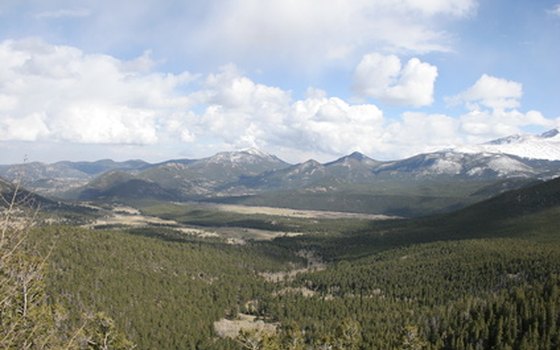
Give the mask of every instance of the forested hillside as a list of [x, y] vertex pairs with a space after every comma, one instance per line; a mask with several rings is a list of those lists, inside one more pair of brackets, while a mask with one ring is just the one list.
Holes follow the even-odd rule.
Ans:
[[[151, 204], [144, 208], [152, 214], [206, 227], [228, 226], [244, 231], [244, 225], [271, 230], [300, 230], [304, 235], [277, 238], [271, 241], [248, 241], [232, 245], [226, 236], [196, 237], [163, 227], [135, 228], [100, 231], [67, 226], [48, 226], [34, 230], [31, 234], [43, 255], [50, 249], [46, 289], [50, 299], [70, 311], [70, 325], [79, 326], [81, 315], [101, 311], [115, 319], [116, 325], [141, 349], [408, 349], [556, 349], [560, 344], [559, 324], [560, 312], [560, 231], [557, 179], [494, 198], [455, 213], [421, 219], [374, 221], [347, 219], [311, 219], [222, 213], [215, 209]], [[250, 317], [276, 331], [263, 332], [250, 326], [233, 338], [221, 337], [215, 322], [222, 320], [241, 324]], [[304, 267], [314, 262], [309, 254], [327, 262], [309, 270]]]

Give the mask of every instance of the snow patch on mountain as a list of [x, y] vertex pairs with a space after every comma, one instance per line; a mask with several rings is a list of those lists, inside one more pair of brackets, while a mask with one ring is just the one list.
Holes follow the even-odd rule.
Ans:
[[533, 169], [522, 163], [514, 159], [508, 157], [498, 156], [500, 157], [495, 157], [488, 162], [488, 168], [496, 172], [500, 176], [506, 176], [515, 173], [534, 173]]
[[274, 156], [264, 152], [256, 148], [248, 148], [237, 151], [227, 152], [221, 152], [207, 159], [211, 163], [222, 163], [226, 162], [233, 163], [239, 163], [252, 164], [262, 162], [263, 160], [272, 161], [279, 161], [279, 159]]
[[313, 175], [315, 172], [320, 171], [324, 171], [322, 164], [312, 159], [301, 164], [294, 166], [292, 171], [290, 171], [287, 175], [291, 177], [300, 174]]
[[514, 135], [494, 140], [483, 144], [457, 147], [452, 149], [453, 151], [465, 153], [492, 153], [516, 155], [523, 158], [551, 160], [560, 160], [560, 133], [558, 129], [553, 129], [540, 135]]
[[242, 153], [249, 154], [255, 156], [257, 156], [263, 158], [270, 158], [275, 157], [259, 149], [254, 147], [249, 147], [251, 148], [247, 148], [239, 150], [237, 153]]
[[461, 164], [454, 160], [448, 159], [437, 159], [430, 169], [432, 173], [439, 174], [460, 174], [463, 168]]

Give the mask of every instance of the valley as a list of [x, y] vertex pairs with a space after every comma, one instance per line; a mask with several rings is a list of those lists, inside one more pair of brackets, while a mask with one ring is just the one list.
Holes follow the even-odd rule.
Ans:
[[[45, 261], [44, 278], [36, 286], [49, 301], [41, 307], [51, 310], [36, 320], [46, 332], [60, 334], [62, 344], [72, 340], [69, 330], [84, 329], [77, 338], [92, 339], [93, 314], [110, 318], [115, 331], [95, 331], [114, 341], [115, 349], [130, 349], [132, 343], [139, 349], [365, 349], [557, 349], [560, 345], [560, 187], [556, 160], [537, 160], [497, 154], [460, 155], [444, 151], [395, 162], [377, 162], [356, 153], [331, 163], [308, 162], [293, 166], [255, 150], [220, 154], [207, 160], [171, 161], [155, 166], [142, 162], [126, 163], [128, 171], [115, 162], [68, 164], [64, 166], [93, 172], [105, 167], [84, 187], [71, 188], [72, 196], [50, 196], [50, 192], [34, 193], [7, 181], [1, 181], [3, 223], [22, 223], [4, 227], [25, 237], [25, 243], [12, 242], [22, 251], [21, 259]], [[55, 310], [64, 310], [66, 316], [55, 322]], [[19, 282], [6, 278], [5, 285]], [[216, 171], [209, 175], [207, 165]], [[12, 197], [16, 211], [9, 204]]]

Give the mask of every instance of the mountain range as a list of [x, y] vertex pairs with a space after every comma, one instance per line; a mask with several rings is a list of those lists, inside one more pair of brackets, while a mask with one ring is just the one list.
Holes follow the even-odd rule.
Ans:
[[150, 199], [167, 201], [204, 200], [313, 209], [371, 212], [398, 215], [417, 215], [454, 209], [537, 180], [555, 178], [560, 170], [560, 133], [555, 129], [539, 135], [516, 135], [469, 147], [460, 147], [423, 154], [396, 161], [378, 161], [356, 152], [325, 164], [313, 160], [293, 165], [255, 148], [232, 152], [224, 152], [202, 159], [181, 159], [152, 164], [139, 160], [120, 162], [105, 160], [93, 162], [60, 162], [52, 164], [32, 163], [0, 166], [0, 177], [10, 180], [20, 177], [26, 187], [41, 194], [69, 199], [125, 201]]

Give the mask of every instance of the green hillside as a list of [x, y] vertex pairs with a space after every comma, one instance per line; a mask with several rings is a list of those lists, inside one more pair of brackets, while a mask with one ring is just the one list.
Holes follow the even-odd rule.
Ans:
[[[252, 215], [228, 214], [212, 209], [154, 204], [145, 207], [151, 214], [209, 227], [232, 226], [279, 230], [299, 228], [305, 235], [237, 245], [226, 244], [225, 237], [197, 238], [164, 228], [94, 231], [68, 226], [53, 226], [34, 231], [33, 235], [46, 252], [54, 244], [47, 281], [48, 291], [54, 301], [69, 308], [72, 320], [91, 310], [105, 311], [140, 349], [243, 349], [254, 343], [257, 349], [407, 349], [557, 349], [560, 345], [560, 220], [560, 180], [553, 180], [493, 198], [454, 213], [411, 220], [370, 221], [344, 219], [310, 219]], [[278, 332], [265, 336], [247, 333], [235, 340], [219, 338], [214, 328], [214, 322], [224, 318], [235, 320], [240, 312], [276, 326]], [[302, 271], [293, 277], [274, 282], [266, 279], [262, 274], [303, 268], [306, 261], [296, 254], [303, 251], [312, 252], [327, 262], [324, 270]]]

